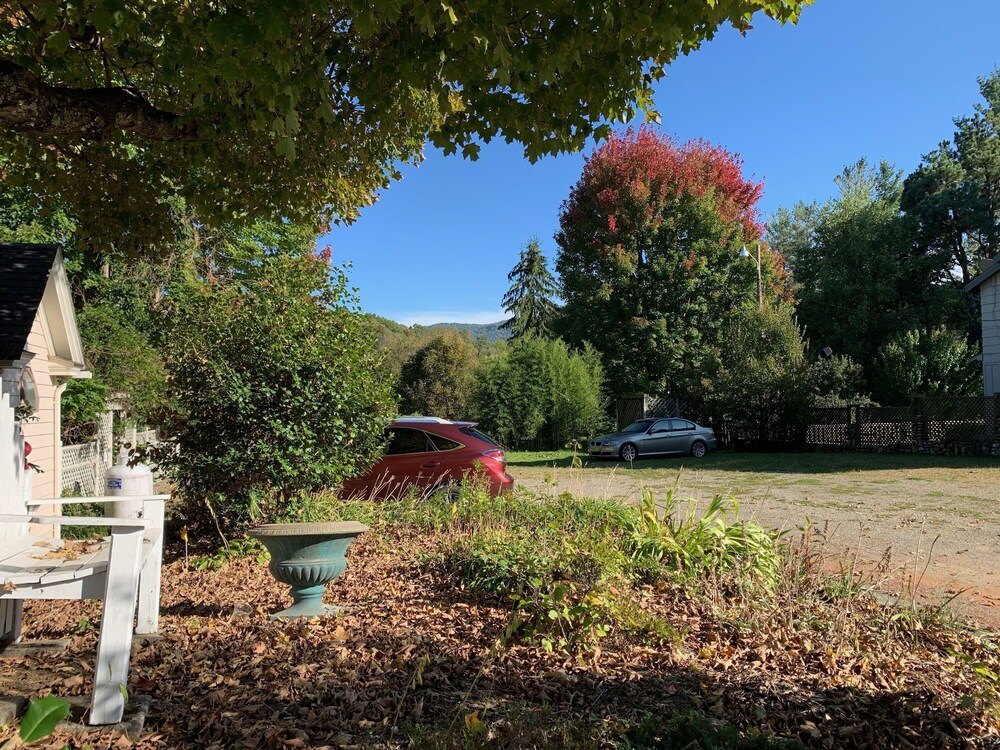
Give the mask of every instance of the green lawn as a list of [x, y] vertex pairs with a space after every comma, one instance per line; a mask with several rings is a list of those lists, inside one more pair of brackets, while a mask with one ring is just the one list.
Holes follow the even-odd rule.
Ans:
[[[818, 474], [917, 470], [921, 473], [949, 475], [955, 471], [968, 470], [983, 472], [994, 481], [1000, 479], [1000, 457], [933, 456], [918, 454], [830, 453], [813, 452], [795, 453], [736, 453], [720, 452], [711, 454], [703, 459], [680, 457], [641, 459], [631, 467], [621, 461], [607, 460], [594, 460], [585, 455], [579, 455], [588, 469], [603, 470], [615, 469], [641, 475], [655, 476], [686, 469], [732, 472]], [[507, 452], [509, 466], [517, 469], [571, 467], [573, 453], [567, 450], [531, 452]]]

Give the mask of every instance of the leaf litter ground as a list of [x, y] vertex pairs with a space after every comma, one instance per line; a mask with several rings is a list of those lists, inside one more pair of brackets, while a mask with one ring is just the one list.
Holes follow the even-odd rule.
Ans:
[[[917, 634], [885, 630], [886, 612], [870, 599], [854, 599], [851, 606], [850, 645], [803, 626], [803, 614], [756, 624], [720, 614], [719, 605], [674, 584], [638, 588], [635, 605], [669, 622], [679, 636], [663, 642], [614, 632], [584, 655], [549, 654], [531, 645], [500, 645], [512, 614], [500, 601], [483, 601], [427, 561], [437, 547], [433, 536], [391, 526], [362, 537], [349, 551], [350, 569], [329, 587], [327, 599], [343, 607], [342, 616], [321, 620], [271, 623], [266, 615], [288, 605], [287, 592], [254, 557], [235, 559], [220, 570], [190, 571], [181, 558], [164, 565], [161, 640], [138, 647], [133, 658], [128, 693], [152, 695], [153, 707], [137, 748], [301, 748], [408, 747], [416, 726], [472, 728], [487, 738], [538, 710], [550, 727], [565, 724], [584, 730], [596, 747], [611, 746], [623, 730], [647, 714], [662, 716], [690, 710], [749, 731], [788, 738], [816, 748], [1000, 748], [1000, 713], [975, 666], [998, 672], [997, 637], [931, 622]], [[25, 611], [26, 638], [74, 637], [66, 653], [3, 660], [0, 688], [5, 694], [89, 695], [100, 606], [92, 602], [29, 602]], [[95, 735], [52, 737], [53, 747], [125, 747], [127, 739]], [[547, 746], [545, 726], [520, 746]]]

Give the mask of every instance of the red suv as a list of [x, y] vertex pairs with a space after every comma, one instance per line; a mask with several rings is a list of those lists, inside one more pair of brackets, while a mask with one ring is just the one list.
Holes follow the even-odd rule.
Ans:
[[475, 422], [456, 422], [434, 417], [400, 417], [386, 429], [387, 444], [384, 456], [365, 474], [344, 482], [343, 497], [383, 498], [400, 496], [413, 487], [426, 494], [443, 487], [455, 486], [474, 472], [481, 473], [493, 496], [513, 487], [513, 479], [506, 471], [505, 451], [491, 439], [477, 430]]

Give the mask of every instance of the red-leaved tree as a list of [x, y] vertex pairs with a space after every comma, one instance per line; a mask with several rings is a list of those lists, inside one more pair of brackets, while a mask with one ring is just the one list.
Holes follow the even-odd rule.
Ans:
[[[699, 385], [706, 363], [722, 344], [720, 337], [724, 322], [742, 307], [757, 304], [757, 271], [754, 259], [738, 257], [744, 243], [753, 254], [763, 232], [757, 208], [764, 184], [744, 177], [740, 157], [700, 139], [682, 144], [647, 127], [613, 136], [587, 159], [582, 176], [561, 208], [557, 266], [564, 300], [562, 334], [573, 343], [591, 342], [602, 354], [610, 387], [619, 393], [694, 391]], [[784, 266], [779, 256], [762, 247], [762, 262], [766, 298], [789, 295]]]

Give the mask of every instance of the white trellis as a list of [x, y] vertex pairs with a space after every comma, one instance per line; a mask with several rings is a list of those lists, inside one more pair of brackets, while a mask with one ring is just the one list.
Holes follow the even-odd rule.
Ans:
[[[93, 441], [81, 444], [61, 446], [61, 494], [70, 494], [74, 496], [90, 496], [103, 494], [108, 470], [115, 460], [114, 443], [114, 425], [115, 411], [110, 409], [101, 417], [97, 435]], [[123, 439], [132, 446], [158, 443], [158, 432], [155, 428], [139, 431], [133, 429]]]

